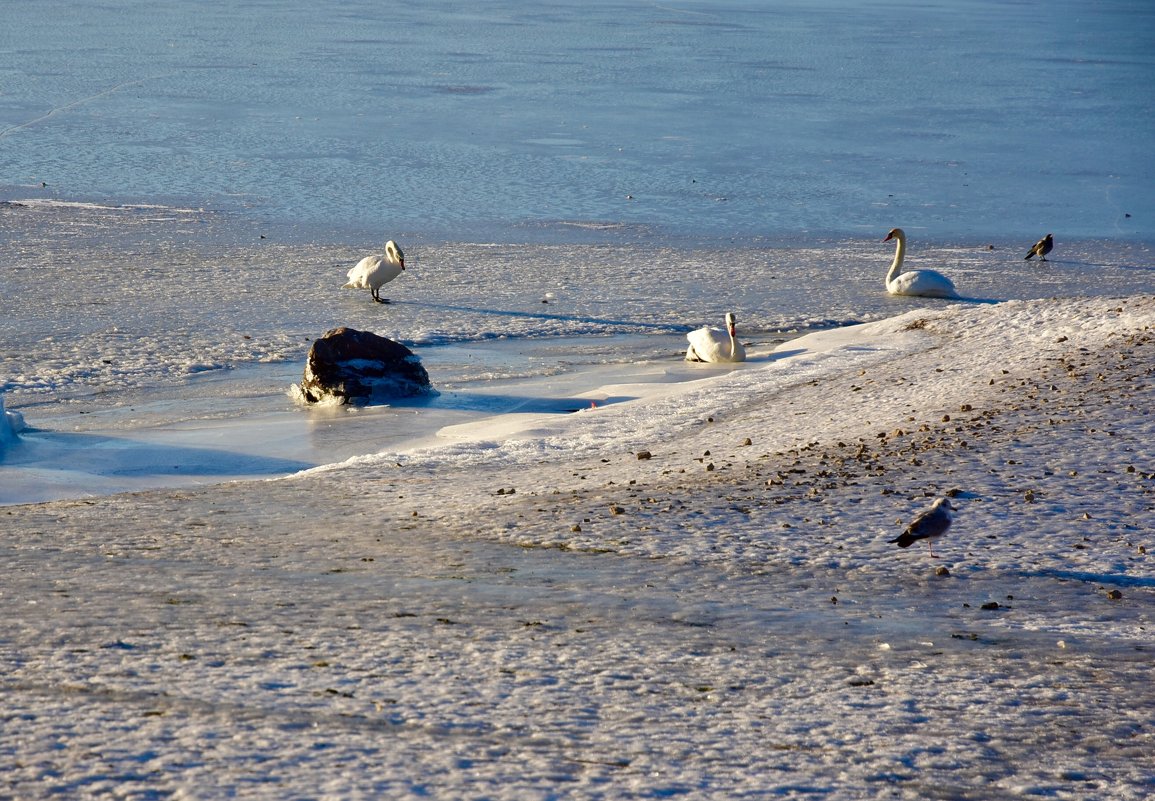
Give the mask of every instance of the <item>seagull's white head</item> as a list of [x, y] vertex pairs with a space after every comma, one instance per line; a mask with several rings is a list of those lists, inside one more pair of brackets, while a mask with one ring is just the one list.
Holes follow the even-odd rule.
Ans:
[[956, 510], [955, 509], [950, 502], [949, 498], [945, 497], [942, 497], [935, 500], [932, 505], [935, 508], [942, 508], [948, 511]]

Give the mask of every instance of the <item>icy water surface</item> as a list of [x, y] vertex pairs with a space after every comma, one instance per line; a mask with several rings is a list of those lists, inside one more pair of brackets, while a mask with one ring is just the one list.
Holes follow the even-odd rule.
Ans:
[[659, 4], [610, 0], [545, 4], [508, 0], [465, 6], [448, 2], [145, 3], [133, 0], [96, 4], [55, 1], [5, 4], [0, 46], [0, 197], [157, 201], [236, 211], [303, 238], [334, 232], [463, 240], [551, 239], [623, 224], [683, 237], [869, 235], [899, 224], [940, 237], [1040, 237], [1155, 237], [1151, 132], [1155, 127], [1155, 8], [1128, 1], [894, 3], [703, 1]]

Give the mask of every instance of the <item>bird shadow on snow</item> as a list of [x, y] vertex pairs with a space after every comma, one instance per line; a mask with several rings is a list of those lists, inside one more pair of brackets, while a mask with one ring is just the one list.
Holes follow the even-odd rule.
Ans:
[[511, 317], [518, 318], [583, 323], [597, 325], [656, 330], [666, 332], [684, 333], [693, 330], [694, 326], [681, 324], [645, 322], [546, 312], [537, 312], [501, 309], [490, 309], [471, 306], [411, 301], [391, 301], [391, 305], [406, 305], [444, 311]]
[[1097, 573], [1082, 571], [1058, 570], [1041, 570], [1030, 572], [1025, 572], [1020, 575], [1029, 578], [1052, 578], [1110, 585], [1150, 588], [1155, 588], [1155, 578], [1132, 576], [1121, 574]]
[[1006, 298], [993, 298], [962, 297], [952, 300], [957, 303], [965, 303], [979, 305], [996, 305], [1005, 302]]
[[1142, 272], [1148, 272], [1155, 271], [1155, 264], [1125, 263], [1108, 264], [1072, 259], [1064, 259], [1048, 258], [1046, 262], [1031, 262], [1035, 266], [1043, 268], [1051, 266], [1069, 268], [1089, 268], [1098, 270], [1107, 269], [1115, 269]]
[[778, 350], [762, 353], [753, 353], [748, 356], [747, 362], [752, 363], [763, 363], [779, 361], [808, 353], [809, 351], [805, 348], [796, 348], [787, 350]]
[[488, 414], [539, 413], [566, 414], [636, 400], [633, 396], [611, 396], [604, 398], [574, 397], [550, 397], [494, 393], [443, 391], [439, 396], [431, 397], [390, 400], [388, 405], [400, 408], [421, 408], [490, 413]]

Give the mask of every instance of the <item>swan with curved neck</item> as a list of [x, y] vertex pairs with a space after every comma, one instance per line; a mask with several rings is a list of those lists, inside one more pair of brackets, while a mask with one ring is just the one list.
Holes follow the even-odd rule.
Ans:
[[392, 239], [385, 243], [384, 255], [366, 256], [347, 272], [348, 281], [342, 288], [369, 289], [375, 302], [388, 304], [388, 299], [382, 299], [379, 294], [381, 286], [396, 278], [405, 270], [404, 254]]
[[725, 330], [707, 326], [691, 332], [686, 336], [689, 343], [685, 358], [687, 361], [720, 363], [744, 362], [746, 358], [745, 349], [736, 337], [736, 316], [732, 313], [727, 313], [725, 318], [726, 324]]
[[894, 259], [885, 279], [886, 289], [890, 294], [942, 298], [959, 298], [958, 292], [950, 279], [935, 270], [920, 270], [901, 272], [905, 254], [906, 245], [905, 232], [900, 228], [893, 228], [883, 241], [896, 240], [896, 250]]

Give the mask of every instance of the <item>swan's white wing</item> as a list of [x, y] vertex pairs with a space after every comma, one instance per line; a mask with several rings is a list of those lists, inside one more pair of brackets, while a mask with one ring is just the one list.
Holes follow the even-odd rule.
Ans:
[[348, 288], [376, 289], [398, 277], [402, 272], [403, 268], [398, 264], [391, 262], [380, 255], [365, 257], [348, 272], [349, 282], [344, 286]]
[[370, 283], [378, 287], [395, 279], [402, 273], [403, 268], [398, 264], [382, 259], [379, 262], [369, 279]]
[[957, 291], [950, 279], [938, 272], [931, 270], [919, 270], [903, 273], [893, 280], [888, 290], [893, 294], [928, 297], [951, 298], [959, 297]]
[[381, 256], [366, 256], [347, 272], [348, 282], [344, 287], [349, 288], [366, 289], [371, 288], [371, 282], [373, 274], [381, 261]]
[[729, 357], [730, 343], [728, 333], [713, 327], [704, 327], [686, 334], [690, 347], [687, 352], [687, 359], [708, 362], [726, 361]]

